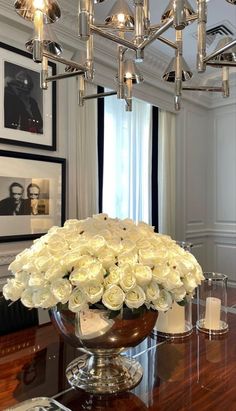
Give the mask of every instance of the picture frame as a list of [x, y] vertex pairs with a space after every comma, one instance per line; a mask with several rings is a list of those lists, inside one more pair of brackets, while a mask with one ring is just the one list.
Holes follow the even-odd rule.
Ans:
[[0, 242], [19, 241], [24, 240], [35, 239], [46, 233], [53, 226], [62, 226], [65, 220], [65, 200], [66, 178], [66, 160], [62, 158], [0, 150]]
[[[52, 82], [48, 84], [48, 90], [42, 90], [40, 87], [40, 78], [41, 64], [36, 64], [33, 60], [31, 54], [4, 43], [0, 42], [0, 101], [3, 108], [0, 118], [0, 143], [56, 151], [56, 82]], [[56, 64], [48, 61], [49, 76], [56, 74]]]

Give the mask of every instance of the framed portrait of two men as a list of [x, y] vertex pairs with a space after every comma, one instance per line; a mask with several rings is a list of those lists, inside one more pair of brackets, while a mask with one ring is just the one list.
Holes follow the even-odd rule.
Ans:
[[[0, 101], [3, 108], [0, 118], [0, 143], [22, 146], [37, 148], [54, 151], [56, 150], [56, 82], [48, 83], [48, 90], [43, 91], [40, 87], [40, 77], [41, 65], [34, 62], [31, 54], [1, 42], [0, 43]], [[49, 76], [56, 74], [56, 65], [49, 61]]]
[[30, 154], [20, 153], [0, 150], [0, 242], [24, 240], [37, 238], [48, 231], [54, 225], [60, 226], [64, 224], [65, 218], [65, 159], [61, 158]]

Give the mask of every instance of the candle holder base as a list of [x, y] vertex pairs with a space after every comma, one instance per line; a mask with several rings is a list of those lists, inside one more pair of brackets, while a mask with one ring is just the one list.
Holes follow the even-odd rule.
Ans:
[[188, 325], [186, 325], [185, 328], [186, 329], [184, 332], [180, 333], [175, 333], [165, 332], [161, 331], [154, 327], [154, 328], [152, 331], [152, 335], [167, 339], [183, 339], [191, 335], [193, 331], [193, 330], [192, 326]]
[[224, 321], [220, 321], [220, 328], [216, 330], [212, 329], [209, 329], [205, 327], [205, 319], [201, 319], [196, 322], [196, 326], [197, 330], [206, 334], [216, 335], [220, 335], [224, 334], [228, 332], [228, 324]]

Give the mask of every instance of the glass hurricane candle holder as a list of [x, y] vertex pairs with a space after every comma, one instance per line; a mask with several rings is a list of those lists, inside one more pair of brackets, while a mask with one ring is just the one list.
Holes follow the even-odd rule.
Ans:
[[199, 331], [209, 334], [216, 335], [224, 334], [228, 331], [227, 316], [227, 276], [220, 273], [208, 272], [204, 273], [205, 279], [198, 288], [197, 292], [197, 296], [198, 314], [196, 326]]
[[184, 305], [180, 305], [174, 301], [172, 307], [168, 311], [164, 312], [159, 312], [159, 313], [153, 332], [153, 334], [161, 337], [174, 339], [187, 337], [191, 334], [193, 329], [192, 326], [192, 304], [191, 299], [186, 301]]

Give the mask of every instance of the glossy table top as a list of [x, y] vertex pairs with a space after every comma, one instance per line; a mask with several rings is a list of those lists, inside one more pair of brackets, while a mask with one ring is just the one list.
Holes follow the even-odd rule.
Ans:
[[228, 318], [229, 332], [220, 338], [211, 340], [205, 335], [194, 331], [191, 336], [183, 340], [174, 342], [161, 340], [154, 336], [150, 336], [140, 345], [130, 350], [126, 354], [137, 358], [144, 369], [143, 379], [137, 387], [130, 392], [109, 396], [95, 396], [69, 387], [65, 375], [65, 369], [69, 362], [82, 353], [65, 344], [51, 324], [35, 327], [12, 334], [0, 338], [0, 410], [11, 409], [11, 406], [27, 399], [40, 396], [53, 397], [73, 411], [91, 410], [134, 411], [150, 410], [155, 411], [236, 411], [236, 288], [231, 288], [229, 294], [228, 302], [229, 310]]

